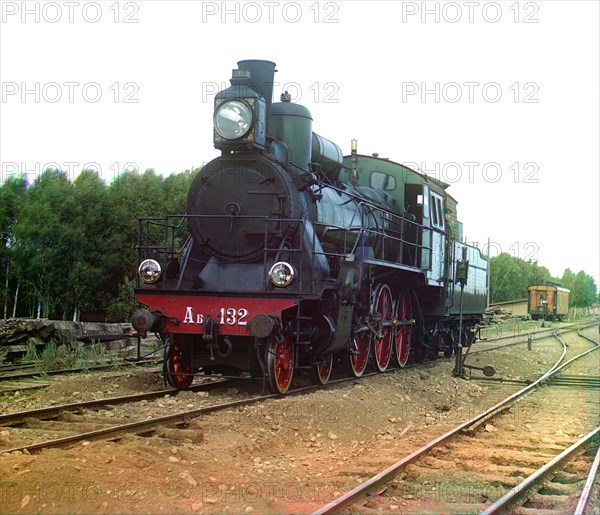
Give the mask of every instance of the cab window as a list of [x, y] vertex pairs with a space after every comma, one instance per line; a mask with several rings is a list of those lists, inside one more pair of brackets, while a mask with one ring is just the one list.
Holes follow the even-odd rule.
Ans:
[[382, 189], [385, 191], [390, 191], [395, 190], [396, 186], [396, 181], [394, 176], [392, 175], [377, 171], [373, 171], [370, 176], [370, 187], [374, 189]]
[[433, 223], [435, 226], [439, 226], [437, 207], [436, 203], [434, 198], [432, 198], [431, 206]]
[[443, 230], [445, 226], [444, 214], [443, 207], [443, 197], [437, 194], [432, 192], [431, 195], [431, 207], [433, 226]]

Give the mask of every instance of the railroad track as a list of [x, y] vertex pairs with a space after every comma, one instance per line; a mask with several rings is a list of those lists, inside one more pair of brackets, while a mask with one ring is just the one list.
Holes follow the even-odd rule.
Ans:
[[[56, 447], [66, 447], [85, 440], [108, 439], [131, 432], [136, 432], [137, 427], [141, 433], [160, 424], [162, 419], [169, 423], [169, 416], [136, 421], [125, 420], [121, 423], [116, 423], [119, 417], [109, 410], [116, 406], [127, 405], [135, 410], [135, 405], [146, 401], [164, 398], [172, 401], [179, 392], [174, 389], [165, 389], [157, 391], [79, 402], [5, 414], [0, 415], [0, 428], [7, 430], [26, 430], [35, 434], [47, 432], [53, 434], [69, 432], [68, 436], [44, 440], [36, 443], [29, 443], [6, 449], [0, 449], [0, 455], [16, 451], [36, 452], [42, 449]], [[227, 378], [207, 383], [195, 385], [188, 390], [193, 393], [210, 391], [228, 383]], [[173, 414], [173, 423], [187, 420]], [[102, 408], [110, 408], [102, 413], [98, 411]], [[87, 429], [77, 432], [82, 427]], [[125, 418], [131, 418], [126, 413]], [[14, 440], [9, 433], [9, 439]]]
[[[59, 438], [49, 439], [39, 442], [26, 444], [0, 450], [0, 455], [18, 451], [31, 453], [50, 448], [69, 447], [84, 441], [116, 439], [128, 433], [147, 434], [157, 430], [160, 426], [171, 426], [180, 427], [190, 420], [208, 414], [273, 399], [282, 398], [277, 394], [266, 394], [209, 405], [132, 422], [127, 421], [119, 424], [107, 424], [107, 420], [101, 420], [96, 417], [88, 417], [84, 420], [74, 416], [73, 412], [123, 404], [133, 403], [178, 394], [178, 390], [163, 390], [158, 392], [154, 392], [82, 402], [8, 414], [0, 415], [0, 426], [15, 426], [27, 422], [27, 429], [38, 429], [42, 431], [50, 425], [43, 423], [49, 418], [61, 418], [60, 423], [51, 426], [72, 432], [77, 423], [86, 428], [94, 424], [100, 429], [88, 430]], [[356, 377], [346, 377], [329, 381], [326, 386], [314, 385], [299, 387], [287, 392], [287, 396], [309, 393], [333, 385], [354, 381]], [[223, 386], [221, 382], [204, 385], [194, 385], [189, 390], [196, 391]], [[363, 374], [362, 378], [381, 375], [378, 371]], [[404, 368], [412, 368], [422, 364], [414, 363]], [[398, 371], [400, 369], [389, 369], [386, 373]]]
[[[101, 365], [64, 369], [43, 371], [35, 370], [30, 372], [7, 374], [0, 374], [0, 382], [20, 380], [24, 379], [58, 375], [71, 374], [94, 371], [103, 371], [131, 366], [132, 367], [155, 365], [159, 362], [155, 360], [135, 361], [137, 362], [125, 361], [105, 365]], [[36, 367], [36, 365], [28, 365], [10, 370], [29, 370]]]
[[[527, 497], [519, 511], [525, 513], [543, 508], [551, 508], [563, 512], [572, 512], [580, 491], [589, 492], [591, 486], [582, 487], [580, 483], [584, 469], [595, 470], [591, 456], [581, 455], [581, 449], [598, 437], [598, 395], [592, 388], [573, 386], [566, 395], [564, 387], [552, 385], [568, 366], [570, 375], [598, 376], [598, 344], [579, 330], [579, 335], [590, 341], [567, 344], [556, 334], [563, 346], [563, 354], [557, 363], [539, 379], [482, 413], [442, 435], [335, 500], [316, 510], [315, 515], [345, 510], [364, 513], [386, 511], [401, 508], [401, 512], [470, 512], [483, 510], [487, 513], [504, 510], [525, 493]], [[578, 427], [556, 428], [556, 419], [565, 418], [575, 410], [579, 415], [570, 421]], [[570, 460], [561, 472], [552, 472], [553, 467], [565, 460]], [[574, 355], [569, 361], [565, 361], [567, 354]], [[563, 450], [565, 455], [552, 460]], [[539, 487], [541, 479], [546, 481], [545, 486]], [[532, 486], [538, 489], [532, 493]], [[369, 495], [367, 503], [363, 498]]]
[[[51, 377], [63, 375], [93, 372], [97, 372], [121, 369], [130, 370], [136, 367], [147, 366], [152, 366], [159, 363], [155, 360], [146, 360], [137, 362], [124, 361], [120, 363], [116, 363], [78, 368], [65, 369], [48, 371], [39, 371], [36, 364], [7, 367], [4, 371], [13, 372], [18, 369], [18, 373], [7, 374], [0, 371], [0, 394], [12, 393], [29, 390], [41, 389], [51, 386], [52, 382]], [[33, 370], [30, 372], [20, 372], [24, 370]]]
[[[74, 412], [143, 401], [177, 394], [177, 390], [164, 390], [162, 391], [131, 395], [51, 407], [0, 416], [0, 426], [23, 424], [32, 432], [42, 433], [46, 430], [54, 433], [71, 432], [68, 436], [47, 439], [40, 442], [24, 444], [6, 449], [0, 450], [0, 454], [18, 451], [35, 452], [46, 448], [71, 446], [86, 440], [109, 439], [117, 438], [127, 433], [146, 433], [154, 431], [161, 426], [170, 425], [180, 426], [189, 420], [209, 413], [255, 403], [280, 397], [276, 394], [260, 395], [249, 398], [200, 407], [136, 421], [123, 420], [115, 425], [116, 419], [108, 420], [104, 417], [99, 417], [89, 413], [85, 415], [73, 415]], [[306, 386], [289, 391], [288, 395], [306, 393], [323, 387], [318, 386]], [[196, 391], [222, 386], [222, 383], [211, 383], [207, 385], [198, 385], [191, 388]], [[327, 385], [338, 384], [355, 380], [354, 376], [330, 381]], [[380, 375], [376, 371], [362, 376], [364, 377]], [[47, 423], [47, 419], [58, 419], [54, 422]], [[421, 364], [415, 363], [406, 368], [411, 368]], [[85, 428], [77, 434], [77, 427]], [[494, 350], [498, 347], [481, 350], [484, 351]], [[391, 369], [387, 372], [393, 372], [399, 369]]]
[[[0, 393], [11, 393], [19, 391], [26, 390], [45, 388], [53, 384], [48, 381], [48, 377], [59, 375], [73, 374], [85, 372], [102, 371], [118, 368], [129, 365], [136, 366], [143, 366], [151, 363], [156, 365], [156, 361], [142, 361], [140, 362], [127, 362], [105, 365], [101, 365], [83, 368], [76, 368], [48, 371], [42, 371], [34, 370], [30, 372], [6, 374], [4, 372], [19, 370], [31, 370], [36, 368], [36, 364], [26, 364], [14, 366], [9, 365], [0, 368], [0, 384]], [[472, 351], [471, 354], [475, 354], [489, 351], [508, 346], [525, 343], [529, 339], [535, 341], [544, 337], [542, 335], [554, 330], [552, 329], [540, 329], [536, 331], [504, 336], [491, 339], [481, 340], [477, 345], [478, 347], [484, 344], [509, 339], [518, 340], [497, 346], [481, 348], [477, 350]], [[561, 330], [575, 330], [578, 328], [569, 326], [560, 327]], [[390, 371], [398, 369], [390, 368]], [[419, 364], [413, 364], [414, 367]], [[24, 383], [23, 380], [29, 380]]]
[[[552, 333], [559, 331], [563, 334], [574, 331], [578, 331], [599, 325], [598, 321], [594, 320], [581, 324], [570, 324], [562, 326], [558, 328], [540, 329], [531, 332], [527, 331], [520, 332], [516, 334], [503, 336], [495, 338], [480, 340], [476, 342], [477, 349], [469, 354], [474, 354], [488, 351], [510, 346], [523, 344], [529, 341], [534, 342], [552, 336]], [[511, 342], [487, 348], [486, 344], [503, 340], [517, 340]]]

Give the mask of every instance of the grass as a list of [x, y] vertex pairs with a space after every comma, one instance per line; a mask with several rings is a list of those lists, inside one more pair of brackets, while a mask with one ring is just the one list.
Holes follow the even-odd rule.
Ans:
[[2, 400], [10, 403], [15, 402], [34, 395], [39, 392], [39, 389], [29, 389], [26, 390], [7, 391], [0, 393]]
[[47, 371], [67, 369], [81, 369], [88, 372], [91, 367], [98, 365], [112, 364], [114, 356], [107, 351], [105, 345], [101, 342], [97, 342], [87, 347], [82, 343], [78, 343], [76, 347], [65, 345], [57, 345], [52, 342], [46, 346], [39, 357], [40, 363], [39, 367], [40, 371]]
[[[30, 340], [27, 345], [26, 352], [22, 359], [23, 363], [37, 365], [36, 369], [41, 372], [74, 368], [79, 368], [87, 371], [89, 367], [98, 364], [106, 364], [108, 360], [112, 363], [112, 359], [106, 359], [110, 357], [102, 343], [94, 344], [86, 348], [83, 343], [79, 343], [74, 348], [68, 345], [58, 345], [53, 342], [46, 344], [41, 352], [37, 350], [39, 345], [35, 340]], [[0, 364], [4, 364], [8, 353], [5, 349], [0, 349]]]
[[36, 344], [32, 340], [28, 340], [27, 349], [22, 361], [25, 363], [32, 363], [40, 361], [40, 356], [37, 350]]
[[85, 349], [88, 363], [97, 364], [101, 365], [113, 362], [113, 355], [108, 353], [105, 346], [102, 342], [93, 343], [86, 350]]
[[57, 346], [54, 342], [50, 342], [42, 352], [40, 358], [40, 371], [47, 371], [76, 368], [80, 368], [87, 370], [90, 365], [89, 355], [83, 344], [79, 343], [75, 349], [67, 345], [61, 345]]

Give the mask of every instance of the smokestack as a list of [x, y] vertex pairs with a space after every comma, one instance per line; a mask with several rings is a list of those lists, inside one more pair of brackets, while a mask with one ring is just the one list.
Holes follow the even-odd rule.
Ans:
[[276, 64], [270, 61], [262, 60], [242, 60], [237, 63], [239, 69], [248, 70], [251, 76], [248, 86], [264, 98], [266, 102], [266, 119], [268, 125], [270, 115], [272, 100], [275, 68]]

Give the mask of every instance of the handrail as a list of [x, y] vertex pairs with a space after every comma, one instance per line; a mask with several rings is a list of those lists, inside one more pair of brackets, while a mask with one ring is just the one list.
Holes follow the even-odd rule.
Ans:
[[[343, 226], [316, 221], [310, 222], [314, 228], [311, 242], [306, 242], [303, 236], [307, 220], [255, 215], [238, 215], [238, 219], [264, 221], [263, 252], [265, 267], [269, 255], [275, 253], [280, 254], [284, 249], [280, 246], [276, 248], [269, 246], [269, 226], [284, 223], [293, 228], [292, 232], [299, 234], [298, 243], [285, 251], [294, 254], [306, 251], [311, 252], [314, 260], [316, 256], [341, 257], [356, 253], [358, 246], [365, 246], [365, 241], [373, 241], [377, 251], [374, 257], [378, 262], [404, 265], [422, 271], [421, 263], [431, 262], [433, 251], [433, 242], [424, 242], [423, 233], [428, 227], [411, 220], [402, 214], [393, 212], [363, 199], [355, 199], [357, 207], [356, 215], [360, 217], [360, 226]], [[153, 256], [166, 264], [169, 258], [183, 255], [189, 245], [191, 236], [187, 236], [181, 244], [177, 246], [181, 240], [177, 233], [184, 228], [188, 220], [230, 220], [230, 215], [196, 215], [180, 214], [161, 217], [145, 217], [139, 219], [138, 243], [137, 247], [139, 262], [148, 257]], [[322, 240], [324, 235], [333, 232], [340, 232], [341, 249], [321, 249], [318, 239]], [[165, 230], [161, 238], [152, 231], [161, 232], [161, 228]], [[388, 254], [389, 249], [393, 249], [395, 255]], [[358, 223], [355, 218], [350, 223]], [[465, 246], [477, 248], [464, 243]], [[305, 249], [309, 244], [311, 249]]]

